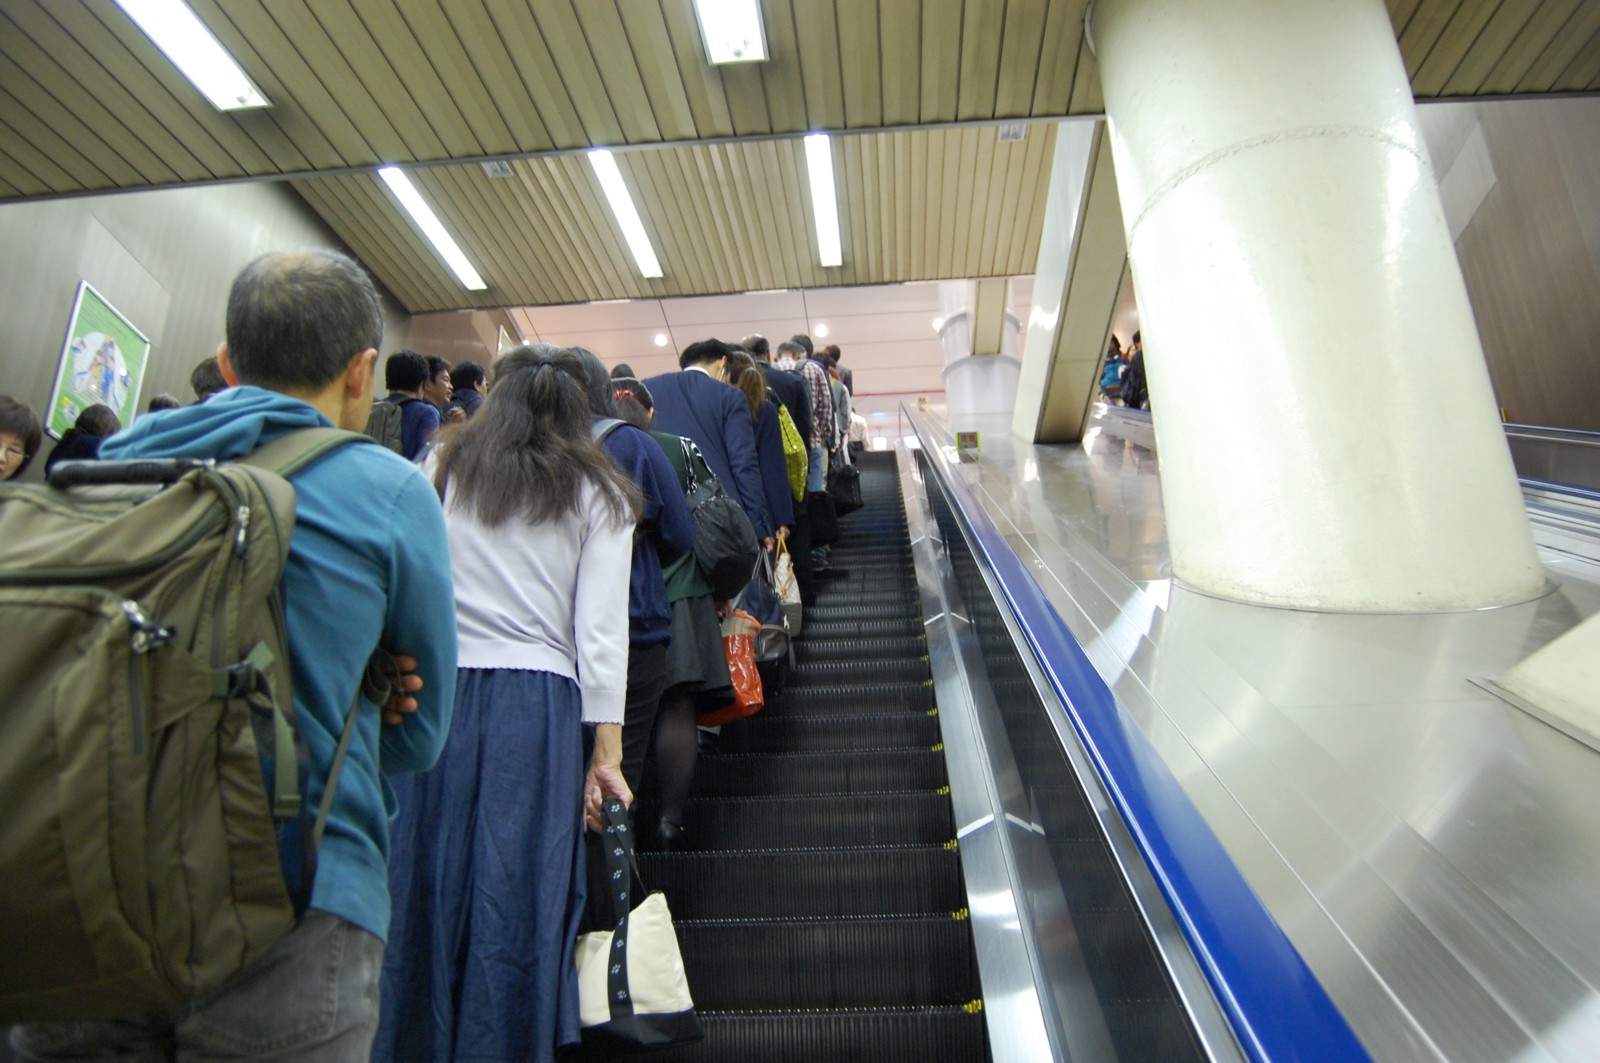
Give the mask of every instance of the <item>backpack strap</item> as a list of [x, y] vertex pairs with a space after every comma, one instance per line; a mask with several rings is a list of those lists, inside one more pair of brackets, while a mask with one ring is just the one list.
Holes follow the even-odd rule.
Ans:
[[332, 428], [312, 427], [292, 431], [240, 458], [240, 463], [265, 470], [287, 478], [332, 450], [350, 443], [376, 443], [372, 438], [363, 434]]
[[593, 440], [596, 444], [600, 444], [613, 432], [629, 422], [614, 418], [600, 418], [594, 422], [591, 429]]

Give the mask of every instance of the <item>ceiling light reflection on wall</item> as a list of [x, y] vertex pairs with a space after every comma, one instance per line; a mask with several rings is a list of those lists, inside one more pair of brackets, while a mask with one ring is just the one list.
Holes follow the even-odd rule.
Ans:
[[461, 249], [402, 170], [394, 166], [379, 167], [378, 173], [411, 217], [415, 224], [458, 278], [463, 287], [469, 290], [484, 290], [488, 287]]
[[825, 267], [842, 266], [842, 256], [830, 139], [827, 134], [809, 134], [804, 139], [814, 218], [817, 234], [820, 264]]
[[115, 0], [124, 11], [179, 70], [219, 111], [269, 107], [270, 103], [216, 38], [182, 0]]
[[659, 278], [663, 276], [661, 266], [645, 230], [640, 216], [623, 180], [612, 152], [600, 149], [588, 152], [587, 157], [607, 199], [615, 219], [620, 227], [641, 275], [647, 278]]
[[714, 65], [732, 63], [764, 61], [768, 58], [758, 0], [695, 0], [695, 8], [709, 63]]

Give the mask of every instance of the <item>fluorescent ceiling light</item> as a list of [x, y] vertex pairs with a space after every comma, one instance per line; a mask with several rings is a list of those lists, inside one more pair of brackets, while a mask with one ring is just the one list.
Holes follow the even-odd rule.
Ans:
[[182, 73], [221, 111], [268, 107], [270, 103], [213, 35], [182, 0], [115, 0], [123, 10]]
[[818, 242], [820, 264], [825, 267], [842, 265], [842, 258], [830, 139], [827, 134], [810, 134], [804, 138], [813, 210]]
[[659, 278], [663, 276], [661, 266], [611, 152], [601, 149], [588, 152], [588, 159], [607, 199], [614, 217], [621, 229], [640, 272], [645, 278]]
[[463, 287], [469, 290], [484, 290], [488, 287], [461, 249], [401, 169], [394, 166], [379, 167], [378, 173], [410, 215], [415, 224], [458, 278]]
[[758, 0], [695, 0], [695, 8], [709, 62], [714, 65], [730, 63], [764, 61], [768, 58]]
[[668, 346], [669, 338], [666, 333], [657, 333], [654, 337], [655, 346], [662, 347]]
[[818, 323], [814, 328], [814, 333], [817, 337], [826, 338], [829, 334], [829, 326], [824, 323]]

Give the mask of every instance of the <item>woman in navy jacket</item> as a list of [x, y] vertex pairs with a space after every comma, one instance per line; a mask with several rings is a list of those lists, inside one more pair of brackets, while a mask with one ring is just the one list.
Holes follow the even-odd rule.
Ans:
[[732, 349], [727, 366], [729, 383], [741, 390], [750, 404], [758, 462], [763, 494], [777, 537], [786, 539], [794, 522], [793, 501], [788, 482], [788, 474], [776, 401], [769, 395], [765, 377], [750, 354], [740, 349]]

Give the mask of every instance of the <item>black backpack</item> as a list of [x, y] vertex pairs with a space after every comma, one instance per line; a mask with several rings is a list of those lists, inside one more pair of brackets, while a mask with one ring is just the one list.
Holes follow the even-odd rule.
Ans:
[[688, 482], [685, 497], [696, 524], [694, 551], [699, 567], [712, 587], [712, 596], [716, 601], [732, 600], [750, 582], [760, 557], [760, 548], [753, 526], [741, 507], [725, 491], [717, 478], [706, 465], [697, 448], [685, 440], [683, 447]]

